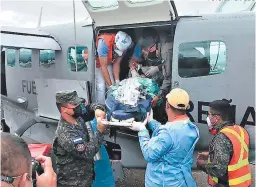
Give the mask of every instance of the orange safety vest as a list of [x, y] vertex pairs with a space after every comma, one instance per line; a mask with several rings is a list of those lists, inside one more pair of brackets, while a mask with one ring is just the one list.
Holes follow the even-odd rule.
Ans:
[[[233, 155], [231, 160], [228, 166], [228, 182], [230, 187], [246, 187], [250, 186], [251, 182], [251, 175], [248, 158], [249, 144], [249, 136], [245, 129], [238, 125], [233, 125], [235, 126], [230, 126], [223, 128], [220, 132], [224, 134], [229, 138], [232, 143], [233, 147]], [[208, 178], [208, 184], [212, 186], [214, 186], [218, 183], [218, 179], [217, 177], [213, 177], [209, 175]], [[211, 161], [209, 157], [208, 159], [208, 163], [211, 163]]]
[[[96, 49], [98, 46], [98, 41], [99, 39], [103, 39], [105, 42], [109, 50], [108, 55], [108, 62], [111, 63], [112, 63], [113, 59], [113, 47], [115, 39], [116, 34], [102, 33], [104, 34], [100, 34], [96, 39]], [[100, 68], [99, 56], [98, 58], [97, 56], [96, 63], [96, 68]]]

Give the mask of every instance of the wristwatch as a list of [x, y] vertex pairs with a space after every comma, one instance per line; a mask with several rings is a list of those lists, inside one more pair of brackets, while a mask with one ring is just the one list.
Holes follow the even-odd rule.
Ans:
[[96, 106], [94, 106], [94, 111], [98, 109], [104, 111], [105, 113], [105, 107], [104, 106], [100, 104], [96, 104]]

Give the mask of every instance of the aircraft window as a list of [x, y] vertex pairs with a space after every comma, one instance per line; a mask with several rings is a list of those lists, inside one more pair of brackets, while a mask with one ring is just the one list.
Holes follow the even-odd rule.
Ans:
[[6, 50], [7, 54], [7, 65], [11, 67], [14, 67], [15, 66], [16, 58], [16, 50], [14, 49], [8, 49]]
[[[83, 71], [87, 71], [88, 67], [88, 49], [87, 47], [79, 46], [77, 47], [76, 48], [76, 53], [75, 51], [75, 47], [69, 47], [68, 50], [68, 61], [69, 69], [74, 72], [78, 71], [79, 72]], [[77, 66], [76, 68], [75, 60], [75, 56], [77, 59]]]
[[55, 51], [53, 50], [40, 50], [40, 66], [47, 68], [48, 68], [54, 65], [55, 63]]
[[203, 42], [196, 42], [184, 43], [179, 46], [179, 50], [178, 71], [180, 76], [183, 77], [195, 77], [212, 75], [216, 74], [220, 74], [224, 72], [226, 67], [226, 47], [224, 43], [220, 41], [205, 41]]
[[195, 49], [199, 51], [202, 55], [205, 55], [205, 51], [203, 47], [195, 47]]
[[32, 66], [32, 50], [30, 49], [21, 48], [19, 51], [19, 63], [21, 67], [26, 68], [31, 68]]
[[107, 0], [109, 1], [103, 0], [96, 0], [98, 1], [92, 0], [88, 0], [88, 2], [89, 6], [93, 9], [113, 8], [114, 6], [114, 8], [118, 8], [119, 4], [118, 6], [118, 1], [116, 0]]

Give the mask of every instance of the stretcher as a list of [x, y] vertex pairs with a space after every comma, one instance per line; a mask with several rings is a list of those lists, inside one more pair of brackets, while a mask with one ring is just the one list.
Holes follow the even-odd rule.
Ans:
[[[145, 85], [139, 84], [137, 79], [127, 79], [121, 86], [115, 88], [115, 90], [110, 90], [110, 92], [107, 96], [107, 98], [105, 102], [107, 114], [107, 119], [103, 120], [102, 119], [102, 123], [110, 126], [125, 127], [131, 127], [134, 121], [144, 121], [147, 114], [151, 109], [151, 102], [154, 96], [150, 95], [148, 90], [146, 90]], [[151, 80], [145, 79], [141, 79], [144, 80], [149, 81], [149, 86], [153, 84]]]
[[[110, 126], [125, 127], [131, 127], [133, 122], [136, 121], [142, 121], [145, 119], [147, 112], [149, 112], [151, 108], [151, 99], [142, 99], [139, 103], [137, 107], [132, 107], [124, 105], [120, 103], [118, 103], [118, 101], [114, 101], [116, 106], [110, 105], [114, 103], [112, 103], [114, 98], [110, 96], [109, 97], [106, 101], [107, 115], [107, 119], [103, 120], [102, 119], [102, 123]], [[111, 102], [108, 102], [108, 100], [111, 100]]]
[[102, 124], [112, 126], [128, 127], [131, 127], [132, 125], [133, 120], [134, 122], [134, 118], [130, 118], [129, 120], [120, 120], [120, 121], [113, 118], [111, 118], [111, 121], [106, 121], [108, 120], [104, 119], [100, 122], [102, 122]]

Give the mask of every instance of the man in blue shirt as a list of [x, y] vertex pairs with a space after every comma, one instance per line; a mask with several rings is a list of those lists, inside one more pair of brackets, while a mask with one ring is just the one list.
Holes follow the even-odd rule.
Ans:
[[[186, 110], [189, 105], [189, 95], [185, 90], [178, 88], [174, 88], [166, 97], [166, 111], [168, 118], [168, 122], [164, 125], [162, 125], [153, 118], [152, 110], [150, 116], [143, 122], [134, 122], [131, 128], [133, 130], [138, 131], [140, 145], [144, 158], [148, 162], [145, 177], [145, 187], [196, 187], [196, 184], [192, 176], [191, 169], [193, 162], [193, 152], [196, 144], [199, 138], [199, 131], [196, 125], [191, 122], [186, 114]], [[151, 139], [148, 131], [145, 126], [147, 122], [149, 127], [153, 132]]]

